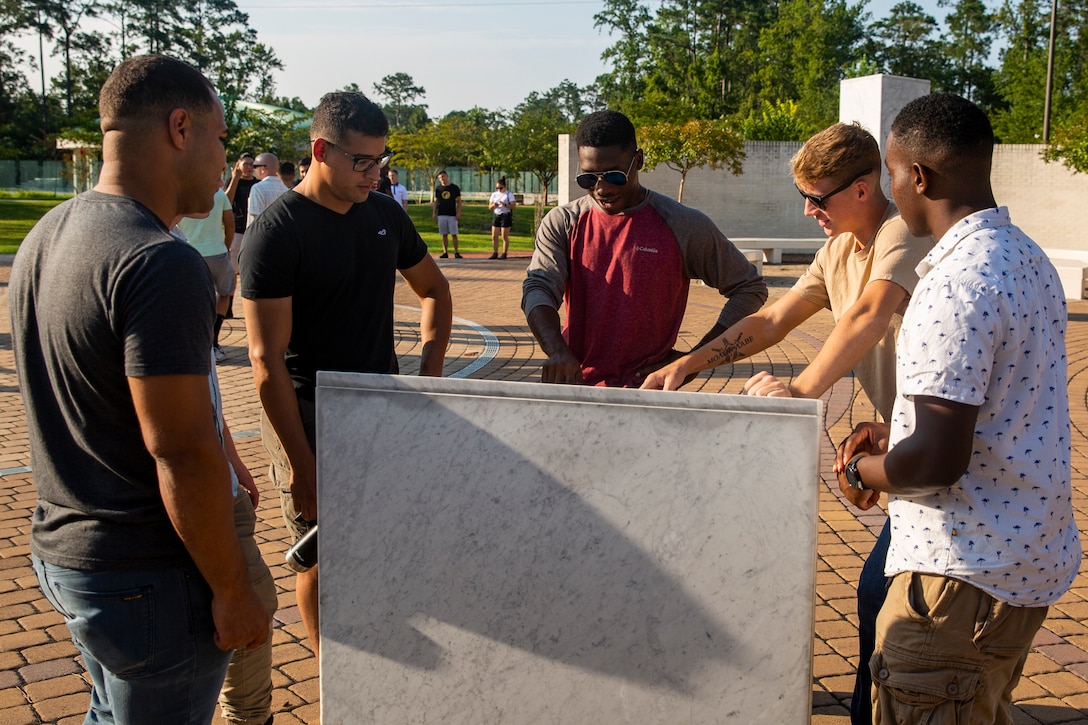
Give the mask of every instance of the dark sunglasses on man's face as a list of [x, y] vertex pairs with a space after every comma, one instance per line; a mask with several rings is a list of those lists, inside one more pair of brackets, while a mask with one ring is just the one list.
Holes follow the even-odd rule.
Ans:
[[826, 211], [826, 200], [832, 196], [841, 192], [848, 188], [858, 180], [872, 172], [872, 167], [858, 174], [849, 181], [829, 192], [819, 196], [807, 193], [802, 190], [794, 184], [801, 196], [813, 204], [818, 209], [822, 211]]
[[619, 170], [611, 170], [601, 173], [590, 172], [582, 173], [576, 176], [576, 182], [579, 187], [588, 190], [594, 188], [600, 179], [611, 185], [618, 186], [626, 185], [629, 175], [631, 172], [635, 158], [637, 158], [638, 151], [637, 148], [626, 172]]

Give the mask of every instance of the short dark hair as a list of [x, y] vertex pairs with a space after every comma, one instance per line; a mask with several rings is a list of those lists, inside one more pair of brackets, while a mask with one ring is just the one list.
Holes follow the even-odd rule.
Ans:
[[278, 171], [280, 175], [288, 173], [294, 174], [295, 170], [295, 166], [292, 162], [288, 161], [283, 161], [279, 163]]
[[958, 160], [991, 161], [994, 142], [994, 136], [991, 124], [985, 113], [973, 103], [957, 95], [942, 93], [923, 96], [908, 103], [895, 118], [890, 129], [898, 144], [914, 153], [917, 158], [927, 160], [936, 167]]
[[617, 146], [625, 150], [637, 147], [635, 128], [630, 120], [623, 114], [617, 111], [609, 110], [603, 110], [589, 114], [581, 121], [576, 132], [576, 147], [588, 147], [599, 148], [613, 146]]
[[298, 166], [310, 166], [312, 162], [311, 156], [305, 156], [298, 161]]
[[238, 156], [238, 161], [242, 161], [246, 159], [255, 160], [255, 157], [249, 152], [243, 152]]
[[341, 91], [325, 94], [315, 109], [311, 129], [311, 139], [323, 138], [336, 143], [343, 142], [348, 132], [354, 132], [373, 137], [384, 137], [388, 135], [389, 129], [388, 121], [382, 109], [364, 95], [356, 92]]
[[189, 109], [196, 113], [210, 112], [216, 102], [215, 87], [194, 67], [183, 61], [166, 56], [153, 54], [133, 57], [123, 61], [115, 67], [102, 87], [99, 97], [99, 111], [103, 133], [120, 130], [127, 125], [144, 123], [150, 120], [156, 120], [178, 108]]

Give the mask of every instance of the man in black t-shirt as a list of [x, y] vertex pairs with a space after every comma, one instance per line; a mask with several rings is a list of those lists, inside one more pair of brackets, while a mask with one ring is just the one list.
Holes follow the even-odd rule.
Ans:
[[[389, 125], [380, 108], [360, 93], [338, 92], [325, 95], [315, 110], [311, 130], [312, 163], [307, 175], [295, 188], [281, 195], [249, 226], [243, 257], [241, 284], [254, 376], [263, 411], [262, 439], [271, 456], [270, 476], [280, 492], [285, 522], [297, 541], [317, 518], [314, 400], [317, 370], [388, 373], [398, 372], [393, 333], [393, 294], [398, 271], [418, 297], [422, 308], [420, 375], [440, 376], [452, 325], [452, 305], [447, 282], [402, 207], [389, 196], [370, 192], [391, 155], [385, 145]], [[300, 614], [316, 654], [319, 650], [318, 569], [297, 574], [296, 591]]]
[[444, 170], [438, 174], [438, 185], [435, 190], [434, 198], [432, 204], [432, 217], [437, 220], [439, 232], [441, 236], [443, 251], [440, 258], [448, 258], [448, 236], [452, 236], [455, 255], [456, 258], [462, 258], [458, 251], [458, 225], [462, 209], [461, 191], [457, 185], [449, 183], [448, 173]]

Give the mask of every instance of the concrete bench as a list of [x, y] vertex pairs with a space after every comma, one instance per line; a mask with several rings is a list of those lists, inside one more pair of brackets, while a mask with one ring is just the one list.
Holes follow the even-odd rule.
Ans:
[[[758, 274], [762, 276], [763, 268], [763, 251], [759, 249], [738, 249], [745, 256], [747, 260], [755, 266]], [[700, 279], [696, 279], [692, 282], [699, 286], [706, 286], [704, 282]]]
[[826, 242], [826, 238], [729, 238], [736, 246], [746, 249], [757, 249], [761, 251], [765, 262], [772, 264], [781, 264], [783, 250], [818, 251]]

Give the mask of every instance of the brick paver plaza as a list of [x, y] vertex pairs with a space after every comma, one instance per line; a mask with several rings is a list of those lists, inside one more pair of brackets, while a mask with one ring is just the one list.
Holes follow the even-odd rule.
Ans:
[[[35, 501], [24, 414], [13, 364], [7, 294], [10, 257], [0, 264], [0, 571], [0, 725], [35, 723], [81, 723], [87, 706], [89, 686], [60, 615], [54, 612], [39, 590], [29, 560], [29, 520]], [[282, 562], [287, 542], [276, 495], [266, 477], [267, 457], [260, 443], [257, 401], [246, 352], [244, 319], [227, 320], [221, 340], [229, 358], [218, 368], [228, 420], [240, 453], [262, 488], [257, 537], [278, 584], [280, 608], [274, 620], [274, 710], [277, 725], [319, 722], [318, 664], [305, 640], [294, 597], [294, 576]], [[863, 513], [844, 503], [832, 478], [832, 487], [821, 481], [813, 666], [812, 707], [813, 723], [848, 723], [847, 710], [857, 658], [855, 588], [865, 558], [883, 521], [883, 513]], [[504, 261], [475, 258], [440, 260], [453, 291], [455, 324], [445, 368], [446, 375], [476, 364], [472, 378], [538, 381], [542, 358], [519, 307], [526, 255]], [[1088, 574], [1081, 572], [1069, 593], [1054, 607], [1037, 638], [1015, 696], [1016, 723], [1088, 723]], [[781, 377], [793, 376], [813, 358], [832, 326], [830, 313], [822, 312], [774, 347], [752, 359], [700, 375], [685, 390], [736, 393], [753, 372], [766, 369]], [[1069, 303], [1069, 387], [1073, 424], [1073, 468], [1074, 502], [1082, 531], [1088, 528], [1088, 440], [1088, 300]], [[828, 480], [834, 445], [860, 420], [873, 419], [873, 409], [853, 378], [845, 378], [825, 395], [826, 436], [821, 449], [821, 473]], [[397, 288], [397, 349], [406, 375], [418, 371], [417, 301], [402, 282]], [[716, 291], [694, 284], [678, 348], [687, 349], [710, 327], [721, 305]], [[764, 267], [772, 299], [789, 288], [804, 266], [786, 264]], [[498, 338], [498, 353], [479, 368], [490, 355], [481, 326]]]

